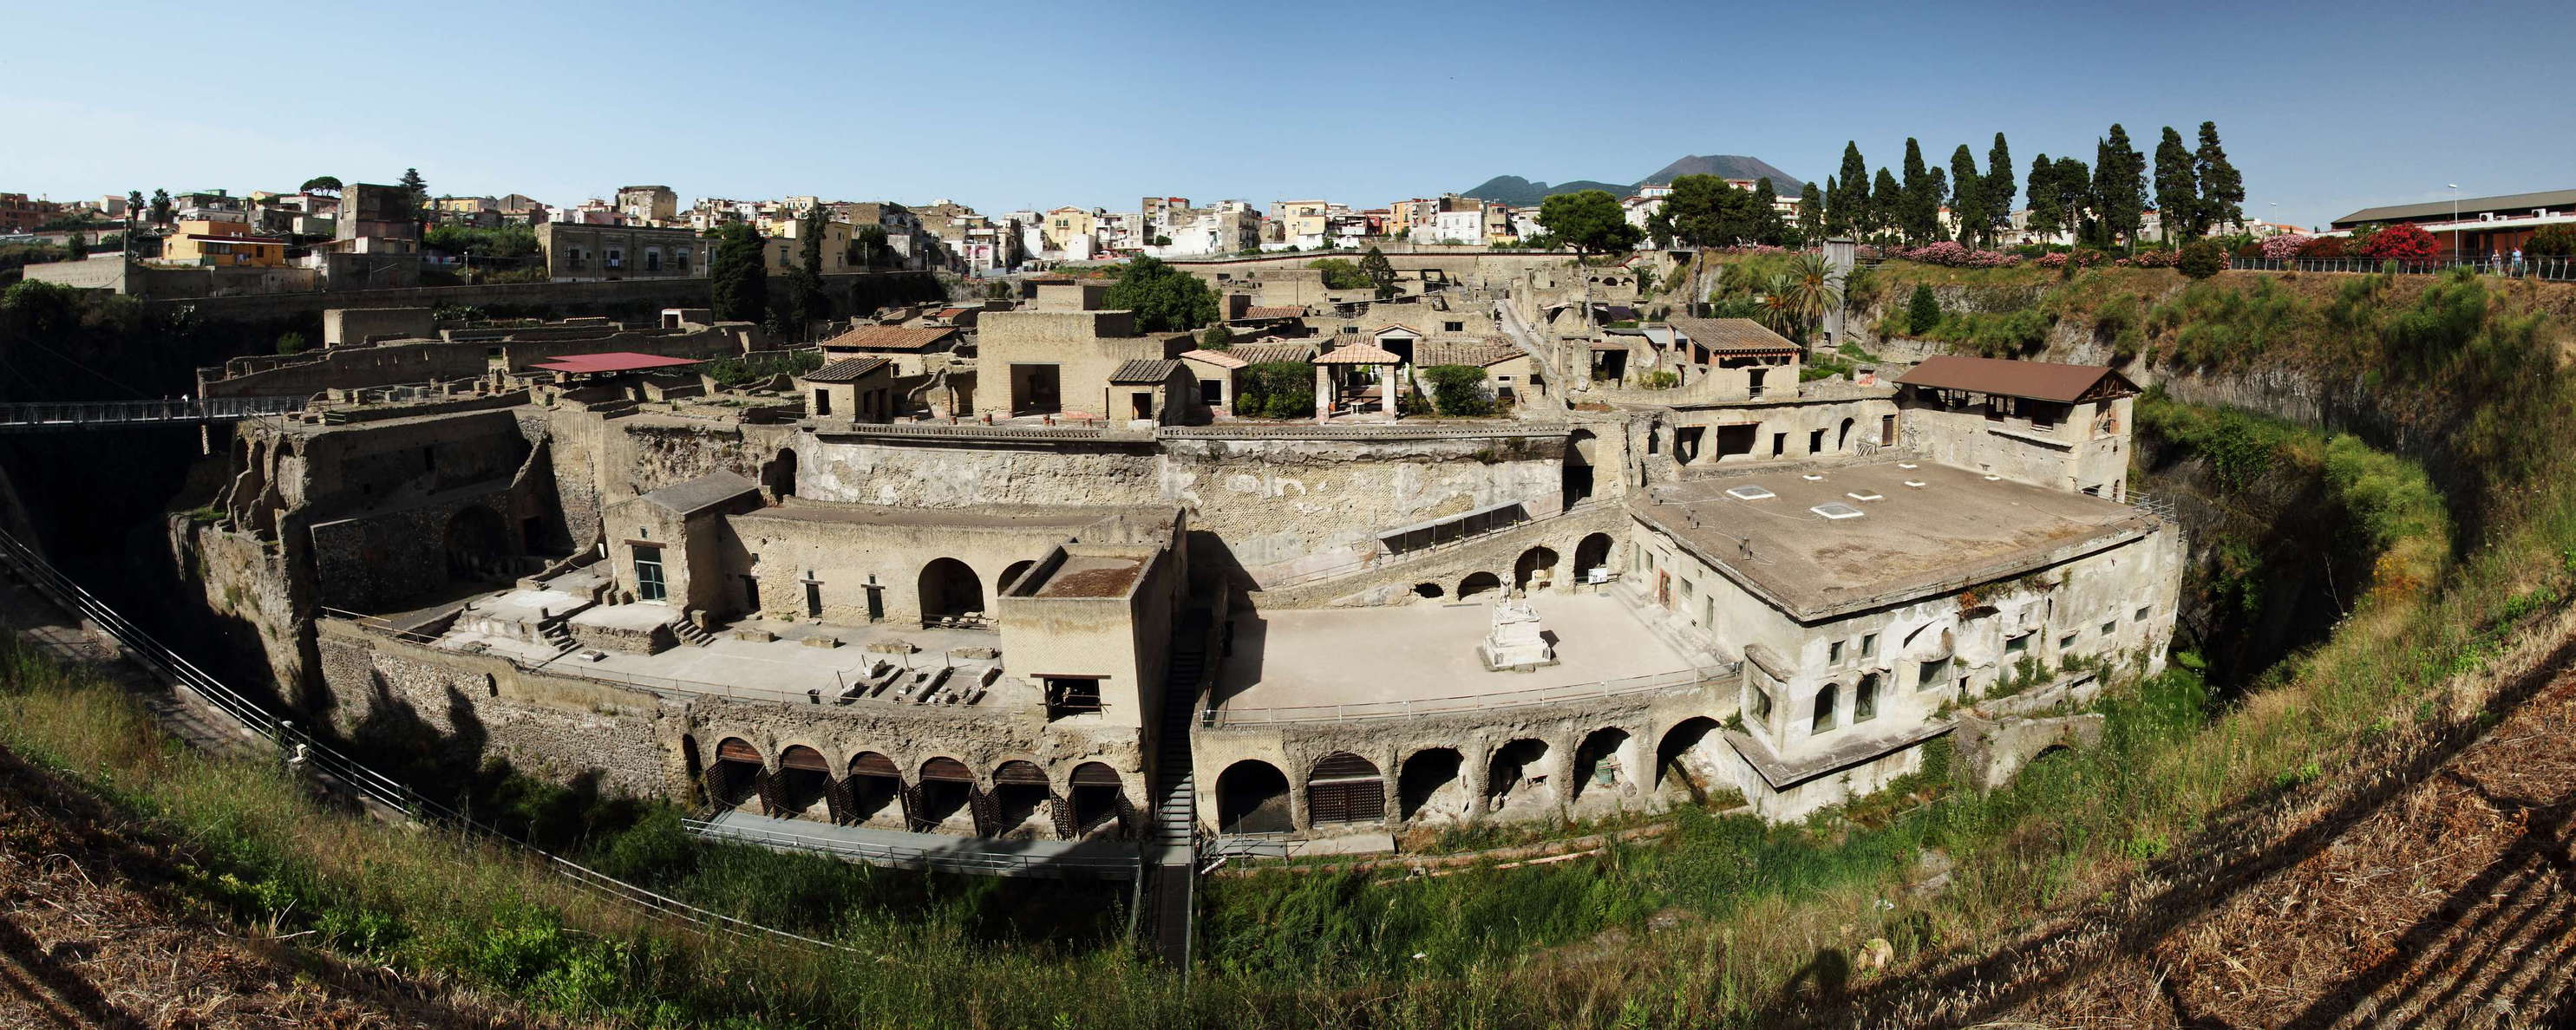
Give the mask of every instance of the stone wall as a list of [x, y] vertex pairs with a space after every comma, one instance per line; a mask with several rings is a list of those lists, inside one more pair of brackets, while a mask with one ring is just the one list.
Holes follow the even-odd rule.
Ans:
[[[547, 312], [551, 318], [569, 314], [647, 313], [670, 307], [708, 307], [712, 301], [708, 279], [701, 277], [681, 279], [636, 279], [602, 282], [493, 284], [469, 286], [298, 292], [146, 301], [147, 309], [189, 305], [197, 317], [220, 320], [273, 319], [290, 315], [316, 315], [330, 308], [466, 306]], [[824, 276], [826, 293], [845, 309], [873, 310], [878, 304], [946, 299], [946, 290], [932, 274], [915, 272], [873, 272]]]
[[413, 721], [438, 734], [481, 746], [487, 754], [504, 757], [523, 772], [559, 782], [595, 774], [604, 793], [648, 797], [672, 796], [683, 778], [676, 774], [680, 707], [639, 690], [524, 672], [501, 658], [443, 652], [372, 634], [340, 619], [316, 622], [322, 676], [333, 700], [332, 723], [343, 734], [356, 734], [362, 724]]

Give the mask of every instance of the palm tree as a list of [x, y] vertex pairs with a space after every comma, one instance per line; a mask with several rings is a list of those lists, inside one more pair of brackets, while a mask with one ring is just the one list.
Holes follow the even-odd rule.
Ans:
[[1831, 263], [1820, 253], [1802, 253], [1794, 256], [1790, 270], [1785, 274], [1789, 304], [1802, 331], [1819, 324], [1827, 309], [1841, 302], [1842, 290], [1833, 280]]
[[1757, 319], [1768, 328], [1781, 335], [1795, 339], [1802, 335], [1801, 315], [1795, 298], [1796, 280], [1792, 274], [1784, 272], [1769, 276], [1760, 286], [1757, 301]]

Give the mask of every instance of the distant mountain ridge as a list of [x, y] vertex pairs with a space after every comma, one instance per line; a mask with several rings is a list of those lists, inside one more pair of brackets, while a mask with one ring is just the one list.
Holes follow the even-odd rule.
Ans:
[[1669, 183], [1675, 176], [1701, 174], [1747, 179], [1772, 178], [1776, 193], [1794, 196], [1804, 184], [1759, 158], [1739, 155], [1691, 155], [1678, 159], [1652, 174], [1633, 183], [1620, 184], [1580, 179], [1552, 185], [1542, 181], [1534, 182], [1518, 176], [1497, 176], [1459, 195], [1515, 206], [1535, 205], [1551, 195], [1597, 189], [1619, 196], [1629, 195], [1642, 183]]

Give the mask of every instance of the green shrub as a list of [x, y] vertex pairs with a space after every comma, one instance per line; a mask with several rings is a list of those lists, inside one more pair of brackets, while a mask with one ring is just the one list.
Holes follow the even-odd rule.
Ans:
[[1907, 322], [1911, 335], [1922, 335], [1931, 331], [1942, 320], [1942, 311], [1932, 288], [1927, 284], [1916, 285], [1909, 302]]
[[2225, 270], [2228, 263], [2227, 252], [2217, 242], [2209, 240], [2198, 240], [2184, 246], [2181, 251], [2176, 266], [2186, 277], [2195, 280], [2206, 280]]
[[1485, 391], [1485, 371], [1482, 367], [1466, 365], [1440, 365], [1422, 369], [1422, 375], [1431, 382], [1433, 400], [1439, 413], [1448, 416], [1479, 416], [1493, 412], [1493, 400]]
[[1251, 365], [1237, 373], [1238, 389], [1234, 414], [1244, 417], [1295, 418], [1312, 417], [1316, 401], [1313, 386], [1314, 367], [1304, 362], [1266, 362]]
[[275, 352], [280, 355], [292, 355], [305, 351], [308, 346], [306, 338], [301, 331], [289, 331], [278, 336]]

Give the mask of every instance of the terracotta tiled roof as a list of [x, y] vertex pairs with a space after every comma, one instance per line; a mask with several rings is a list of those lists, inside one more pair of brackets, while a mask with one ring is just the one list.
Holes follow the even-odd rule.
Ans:
[[1676, 317], [1668, 320], [1668, 324], [1696, 345], [1717, 353], [1794, 353], [1800, 350], [1799, 346], [1750, 319], [1740, 318], [1720, 318], [1716, 319]]
[[1246, 308], [1242, 320], [1299, 318], [1304, 316], [1305, 308], [1298, 306], [1254, 306]]
[[807, 382], [838, 383], [854, 382], [889, 364], [889, 359], [872, 357], [846, 359], [834, 362], [801, 377]]
[[1113, 384], [1158, 384], [1167, 381], [1174, 370], [1180, 367], [1179, 361], [1172, 359], [1132, 359], [1124, 362], [1110, 374], [1107, 381]]
[[1237, 369], [1245, 367], [1249, 364], [1245, 359], [1227, 351], [1199, 349], [1183, 353], [1180, 359], [1197, 361], [1229, 369]]
[[1315, 351], [1314, 344], [1299, 342], [1267, 342], [1235, 345], [1227, 352], [1250, 364], [1276, 363], [1280, 362], [1307, 363], [1312, 361]]
[[1332, 365], [1359, 364], [1399, 364], [1403, 359], [1373, 343], [1361, 343], [1337, 348], [1314, 358], [1314, 363]]
[[1443, 341], [1426, 341], [1416, 345], [1414, 364], [1425, 367], [1443, 365], [1489, 366], [1521, 356], [1521, 352], [1507, 344], [1494, 340], [1447, 340]]
[[910, 328], [880, 325], [858, 326], [825, 342], [821, 346], [827, 350], [920, 351], [952, 336], [957, 330], [944, 327]]
[[1938, 389], [1949, 389], [2067, 403], [2137, 394], [2137, 387], [2108, 366], [2067, 364], [1949, 355], [1933, 356], [1897, 378], [1899, 384]]

